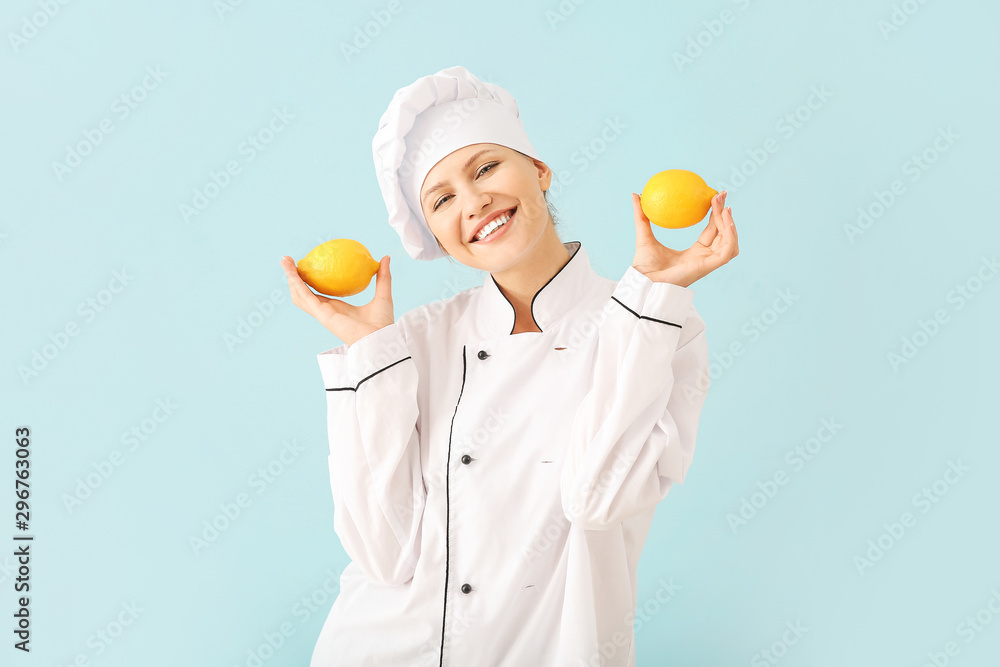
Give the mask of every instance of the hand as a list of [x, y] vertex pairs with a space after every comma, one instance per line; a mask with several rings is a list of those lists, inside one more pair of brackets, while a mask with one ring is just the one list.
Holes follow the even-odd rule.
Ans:
[[710, 222], [693, 245], [685, 251], [677, 251], [662, 245], [654, 236], [649, 220], [641, 209], [640, 195], [633, 193], [633, 202], [637, 239], [633, 267], [655, 282], [666, 282], [686, 287], [732, 259], [738, 255], [738, 237], [730, 208], [723, 209], [727, 193], [724, 191], [713, 197]]
[[363, 306], [354, 306], [341, 301], [316, 294], [300, 277], [294, 262], [291, 257], [283, 256], [280, 263], [287, 276], [292, 302], [307, 313], [313, 316], [325, 327], [349, 346], [369, 334], [394, 323], [389, 264], [389, 255], [382, 257], [376, 276], [376, 291], [372, 301]]

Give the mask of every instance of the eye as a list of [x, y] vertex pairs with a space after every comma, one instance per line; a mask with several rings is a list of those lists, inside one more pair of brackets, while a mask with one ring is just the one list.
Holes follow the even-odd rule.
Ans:
[[[495, 161], [496, 162], [489, 163], [480, 168], [479, 172], [477, 173], [477, 177], [487, 173], [494, 167], [500, 163]], [[452, 195], [446, 195], [437, 200], [433, 206], [432, 211], [436, 211], [442, 203], [443, 203]]]

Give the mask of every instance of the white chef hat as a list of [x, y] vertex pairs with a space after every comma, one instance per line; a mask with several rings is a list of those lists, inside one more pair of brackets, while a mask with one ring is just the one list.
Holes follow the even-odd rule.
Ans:
[[397, 231], [408, 254], [416, 260], [431, 260], [444, 256], [424, 217], [419, 200], [419, 193], [426, 175], [437, 162], [456, 150], [472, 144], [491, 143], [507, 147], [541, 161], [525, 132], [515, 99], [503, 88], [480, 80], [463, 67], [455, 66], [418, 79], [413, 83], [398, 90], [381, 118], [372, 145], [377, 178], [387, 207], [390, 225]]

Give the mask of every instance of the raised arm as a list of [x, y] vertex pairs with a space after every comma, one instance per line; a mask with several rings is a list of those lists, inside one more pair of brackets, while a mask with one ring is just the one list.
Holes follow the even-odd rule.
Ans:
[[388, 255], [383, 257], [377, 274], [376, 291], [371, 302], [360, 307], [314, 293], [302, 280], [291, 257], [282, 256], [281, 265], [286, 274], [293, 303], [318, 321], [346, 344], [317, 355], [327, 395], [330, 455], [328, 459], [334, 502], [334, 527], [348, 555], [373, 579], [386, 584], [402, 584], [412, 578], [419, 552], [421, 519], [425, 496], [420, 467], [417, 393], [418, 377], [401, 329], [394, 319]]
[[604, 309], [591, 386], [574, 420], [561, 481], [562, 504], [567, 519], [587, 529], [604, 530], [645, 510], [664, 499], [674, 481], [682, 483], [693, 458], [697, 429], [709, 382], [709, 359], [704, 323], [693, 306], [692, 283], [738, 256], [738, 238], [730, 207], [725, 209], [726, 191], [713, 196], [711, 220], [691, 248], [681, 251], [664, 246], [655, 237], [649, 220], [642, 211], [639, 195], [632, 196], [637, 241], [635, 258]]
[[604, 309], [591, 385], [577, 413], [569, 439], [567, 456], [561, 479], [563, 510], [570, 521], [586, 529], [602, 530], [628, 519], [663, 500], [673, 482], [682, 482], [693, 457], [698, 422], [707, 387], [708, 354], [704, 324], [692, 304], [693, 290], [668, 283], [655, 283], [630, 266]]

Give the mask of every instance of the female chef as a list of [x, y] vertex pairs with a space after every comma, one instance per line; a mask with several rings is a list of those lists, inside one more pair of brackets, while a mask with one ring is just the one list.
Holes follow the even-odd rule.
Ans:
[[693, 246], [680, 252], [659, 244], [633, 193], [636, 245], [634, 260], [617, 282], [596, 274], [580, 241], [561, 242], [544, 199], [553, 174], [527, 139], [514, 98], [502, 88], [481, 81], [461, 67], [451, 67], [398, 90], [381, 119], [373, 143], [376, 172], [392, 224], [412, 258], [426, 261], [445, 256], [487, 273], [482, 284], [394, 317], [388, 255], [381, 258], [373, 301], [360, 307], [315, 294], [299, 278], [292, 258], [282, 257], [293, 301], [345, 343], [317, 355], [327, 399], [334, 528], [351, 560], [341, 575], [340, 588], [313, 653], [311, 665], [588, 666], [633, 666], [638, 561], [657, 505], [675, 482], [682, 483], [692, 460], [699, 418], [709, 383], [705, 325], [693, 305], [692, 283], [737, 256], [737, 232], [723, 192], [713, 199], [710, 222]]

